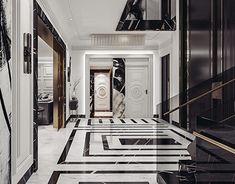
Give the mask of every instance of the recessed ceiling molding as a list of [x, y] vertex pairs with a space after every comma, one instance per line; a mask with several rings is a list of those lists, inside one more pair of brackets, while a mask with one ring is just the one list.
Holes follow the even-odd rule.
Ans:
[[92, 34], [91, 37], [92, 46], [97, 47], [127, 47], [131, 46], [132, 47], [137, 47], [144, 46], [145, 44], [145, 34]]

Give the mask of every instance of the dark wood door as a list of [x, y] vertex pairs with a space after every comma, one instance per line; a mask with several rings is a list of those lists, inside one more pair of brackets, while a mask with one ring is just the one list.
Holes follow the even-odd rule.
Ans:
[[65, 126], [64, 121], [64, 56], [63, 51], [60, 47], [58, 43], [55, 40], [53, 45], [54, 49], [53, 61], [54, 65], [54, 87], [53, 85], [54, 93], [54, 128], [58, 128], [59, 129], [64, 127]]

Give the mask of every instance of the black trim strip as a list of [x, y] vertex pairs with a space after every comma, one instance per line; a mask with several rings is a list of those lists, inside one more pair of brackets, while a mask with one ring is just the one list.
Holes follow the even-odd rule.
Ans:
[[58, 181], [60, 175], [63, 174], [90, 174], [94, 171], [54, 171], [51, 176], [48, 182], [48, 184], [56, 184]]
[[[90, 154], [89, 149], [90, 151], [90, 138], [91, 132], [88, 132], [86, 133], [85, 142], [83, 156], [90, 157], [118, 157], [122, 156], [129, 157], [141, 157], [158, 156], [166, 156], [171, 157], [180, 156], [187, 157], [185, 156], [190, 156], [190, 154], [174, 154], [170, 155], [160, 154], [143, 154], [139, 155], [135, 154], [122, 154], [116, 155], [118, 154], [114, 154], [106, 155], [108, 154], [102, 155], [98, 155]], [[109, 150], [108, 142], [103, 143], [104, 149], [108, 149]]]
[[60, 157], [58, 162], [56, 163], [59, 164], [60, 164], [65, 161], [65, 160], [70, 149], [72, 143], [74, 139], [75, 133], [76, 135], [76, 130], [73, 130], [69, 138], [68, 142], [67, 142], [65, 147]]
[[72, 119], [70, 115], [69, 118], [66, 120], [65, 125], [65, 129], [67, 125], [70, 121]]
[[6, 123], [7, 126], [10, 133], [11, 133], [11, 127], [7, 112], [4, 101], [1, 89], [0, 87], [0, 99], [3, 112]]
[[126, 124], [126, 122], [122, 119], [119, 120], [124, 124]]
[[134, 123], [137, 124], [137, 122], [133, 119], [130, 120]]
[[91, 123], [91, 119], [88, 119], [88, 124], [90, 127]]
[[[78, 162], [65, 162], [65, 160], [66, 158], [72, 143], [74, 136], [75, 135], [71, 135], [75, 132], [79, 130], [78, 129], [74, 129], [71, 134], [69, 139], [66, 145], [58, 162], [58, 164], [77, 163]], [[229, 162], [218, 156], [214, 154], [202, 147], [198, 146], [196, 146], [200, 149], [201, 149], [207, 153], [212, 155], [213, 156], [217, 159], [221, 161], [223, 163], [227, 163], [225, 164], [229, 163]], [[175, 134], [175, 131], [171, 129], [157, 129], [160, 130], [169, 130], [174, 132]], [[180, 134], [181, 133], [176, 133], [180, 136], [184, 138], [186, 137]], [[144, 133], [142, 132], [134, 132], [135, 133]], [[103, 133], [101, 132], [96, 132], [97, 133]], [[88, 130], [92, 130], [90, 129], [85, 129]], [[94, 132], [90, 132], [90, 133], [94, 133]], [[134, 133], [132, 132], [130, 132], [130, 133]], [[124, 132], [127, 133], [128, 133], [128, 132]], [[119, 129], [121, 130], [123, 129]], [[132, 130], [131, 128], [130, 130]], [[123, 131], [119, 131], [121, 132]], [[106, 131], [105, 133], [107, 133]]]
[[75, 127], [79, 127], [79, 126], [81, 119], [78, 119], [75, 125]]
[[151, 119], [157, 123], [162, 123], [160, 122], [155, 119]]
[[[182, 150], [186, 150], [187, 152], [187, 148], [167, 148], [169, 149], [165, 148], [158, 148], [157, 145], [153, 145], [157, 147], [155, 148], [141, 148], [137, 149], [139, 148], [132, 149], [134, 148], [130, 149], [110, 149], [108, 144], [107, 137], [109, 135], [102, 135], [101, 138], [102, 136], [103, 147], [104, 145], [104, 150], [110, 150], [121, 151], [136, 150], [134, 151], [149, 150], [167, 150], [165, 151], [174, 150], [178, 150], [176, 151]], [[112, 135], [112, 137], [117, 136], [131, 136], [129, 135]], [[141, 135], [140, 135], [138, 136], [143, 136]], [[134, 134], [133, 136], [135, 136]]]

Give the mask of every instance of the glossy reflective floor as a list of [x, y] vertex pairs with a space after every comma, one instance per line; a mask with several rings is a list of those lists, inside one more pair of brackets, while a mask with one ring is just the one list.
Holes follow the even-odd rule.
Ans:
[[187, 148], [194, 138], [192, 135], [166, 123], [160, 120], [152, 119], [79, 119], [68, 124], [68, 128], [57, 132], [50, 126], [44, 127], [40, 127], [39, 132], [39, 171], [31, 177], [28, 183], [48, 183], [95, 184], [105, 183], [114, 184], [153, 184], [157, 183], [157, 173], [160, 171], [177, 171], [179, 167], [178, 160], [190, 160], [191, 158]]
[[[181, 184], [201, 183], [206, 184], [213, 180], [214, 182], [223, 181], [222, 184], [227, 184], [235, 182], [235, 169], [231, 163], [223, 158], [223, 156], [228, 157], [220, 150], [201, 141], [197, 142], [202, 144], [196, 146], [194, 136], [176, 127], [158, 119], [75, 119], [74, 122], [69, 122], [67, 129], [62, 129], [58, 132], [50, 126], [39, 128], [39, 171], [33, 175], [27, 183], [32, 184], [43, 184], [41, 183], [60, 184], [172, 184], [183, 183]], [[215, 178], [212, 173], [216, 173], [220, 178]], [[197, 183], [196, 180], [202, 180]], [[222, 152], [222, 156], [218, 155]]]

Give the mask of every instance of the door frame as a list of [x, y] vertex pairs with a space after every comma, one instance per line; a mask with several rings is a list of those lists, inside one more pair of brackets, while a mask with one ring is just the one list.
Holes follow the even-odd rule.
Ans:
[[38, 115], [38, 80], [37, 82], [38, 76], [38, 35], [39, 37], [38, 30], [38, 19], [40, 19], [46, 26], [51, 33], [54, 41], [56, 41], [57, 45], [59, 45], [63, 51], [63, 62], [64, 70], [63, 74], [64, 82], [63, 87], [64, 85], [63, 92], [64, 96], [63, 103], [63, 123], [65, 128], [66, 116], [66, 65], [66, 46], [63, 40], [60, 36], [56, 30], [56, 29], [50, 21], [45, 13], [36, 0], [34, 0], [33, 3], [33, 33], [33, 82], [34, 80], [33, 87], [33, 110], [34, 108], [33, 115], [34, 126], [33, 137], [33, 147], [34, 161], [33, 168], [35, 172], [37, 171], [38, 167], [38, 121], [37, 123]]
[[[116, 53], [115, 51], [110, 51], [106, 54], [102, 53], [94, 53], [96, 54], [89, 53], [85, 53], [85, 78], [85, 114], [86, 118], [90, 118], [90, 108], [89, 104], [90, 100], [90, 67], [91, 59], [111, 59], [116, 58], [135, 59], [139, 59], [143, 58], [144, 59], [148, 59], [149, 71], [149, 96], [149, 113], [148, 111], [149, 117], [153, 117], [154, 113], [153, 112], [153, 102], [153, 63], [154, 54], [153, 53], [149, 54], [141, 54], [141, 52], [136, 52], [132, 54], [131, 50], [130, 52], [120, 51], [120, 53]], [[135, 54], [138, 53], [140, 54]]]
[[[161, 66], [162, 80], [161, 87], [162, 91], [161, 100], [161, 118], [168, 122], [169, 122], [170, 118], [169, 115], [165, 116], [164, 117], [164, 113], [170, 110], [170, 105], [168, 100], [170, 99], [170, 80], [170, 65], [171, 55], [169, 54], [167, 54], [161, 57]], [[165, 78], [164, 76], [165, 74], [167, 79], [168, 77], [168, 80], [166, 81], [163, 79]], [[163, 63], [163, 62], [166, 64], [165, 66]], [[166, 60], [163, 59], [167, 58], [166, 59]], [[163, 98], [165, 97], [166, 99]], [[166, 61], [167, 63], [165, 63]]]

